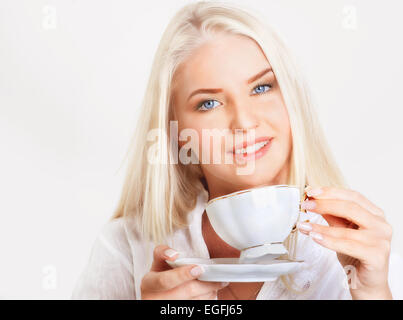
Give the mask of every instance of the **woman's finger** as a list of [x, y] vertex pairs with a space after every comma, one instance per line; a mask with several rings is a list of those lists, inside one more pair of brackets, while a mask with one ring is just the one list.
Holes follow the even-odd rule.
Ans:
[[364, 263], [371, 264], [371, 261], [374, 261], [374, 259], [379, 259], [373, 251], [373, 247], [366, 245], [354, 240], [348, 239], [335, 238], [328, 235], [315, 232], [311, 231], [309, 235], [312, 239], [320, 244], [325, 247], [329, 249], [337, 252], [357, 259]]
[[349, 223], [346, 219], [334, 216], [327, 214], [322, 214], [323, 218], [327, 221], [330, 226], [339, 227], [348, 227]]
[[341, 188], [324, 186], [322, 187], [314, 187], [309, 186], [304, 190], [307, 192], [307, 196], [316, 199], [332, 199], [345, 200], [355, 202], [363, 208], [367, 210], [373, 214], [384, 218], [384, 213], [382, 209], [381, 209], [373, 203], [360, 193], [354, 190], [347, 189]]
[[167, 291], [150, 292], [146, 292], [145, 299], [170, 300], [208, 300], [213, 299], [217, 296], [217, 292], [229, 283], [217, 282], [207, 282], [196, 280], [192, 280], [182, 285]]
[[144, 276], [142, 281], [142, 285], [145, 290], [150, 291], [164, 291], [172, 289], [188, 281], [196, 279], [203, 271], [202, 267], [195, 265], [185, 265], [172, 269], [164, 271], [157, 272], [155, 271], [151, 271]]
[[335, 238], [342, 239], [348, 239], [356, 241], [367, 245], [372, 246], [376, 245], [380, 238], [373, 235], [373, 233], [368, 230], [359, 230], [340, 227], [331, 227], [312, 223], [300, 222], [297, 226], [300, 231], [301, 232], [308, 235], [311, 232], [317, 233]]
[[383, 222], [384, 219], [378, 216], [372, 214], [362, 207], [355, 202], [347, 200], [329, 199], [317, 199], [313, 200], [306, 200], [301, 204], [301, 208], [321, 214], [326, 220], [326, 215], [330, 214], [331, 215], [343, 218], [358, 225], [359, 226], [365, 228], [372, 228], [378, 224], [379, 222]]
[[182, 299], [192, 299], [201, 295], [207, 295], [214, 291], [218, 291], [228, 285], [228, 282], [210, 282], [197, 280], [193, 280], [185, 283], [184, 284], [173, 289], [169, 293], [169, 295], [173, 295]]
[[171, 267], [167, 264], [165, 260], [169, 260], [171, 261], [175, 260], [178, 256], [179, 253], [173, 249], [166, 245], [159, 245], [154, 248], [153, 255], [153, 262], [150, 270], [158, 272], [171, 269]]
[[212, 292], [205, 294], [197, 296], [192, 298], [191, 300], [215, 300], [215, 299], [217, 296], [217, 291], [212, 291]]

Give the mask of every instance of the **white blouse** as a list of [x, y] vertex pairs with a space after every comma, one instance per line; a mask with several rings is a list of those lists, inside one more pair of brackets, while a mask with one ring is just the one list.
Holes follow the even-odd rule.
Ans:
[[[93, 245], [88, 263], [77, 281], [71, 299], [141, 299], [140, 283], [143, 277], [149, 270], [152, 264], [154, 244], [150, 241], [145, 241], [140, 237], [135, 224], [126, 218], [118, 218], [105, 224]], [[298, 271], [293, 274], [294, 286], [300, 289], [308, 289], [302, 293], [293, 293], [286, 288], [280, 278], [274, 281], [266, 281], [258, 293], [257, 300], [280, 299], [352, 299], [347, 284], [347, 276], [337, 258], [336, 253], [314, 242], [309, 236], [299, 233], [296, 254], [296, 259], [304, 261]], [[198, 197], [196, 207], [188, 214], [188, 228], [177, 230], [168, 240], [167, 245], [189, 257], [210, 258], [209, 253], [202, 234], [201, 219], [208, 200], [208, 194], [205, 189]], [[315, 223], [327, 224], [321, 215], [309, 211], [305, 213], [301, 212], [303, 220], [307, 219]]]

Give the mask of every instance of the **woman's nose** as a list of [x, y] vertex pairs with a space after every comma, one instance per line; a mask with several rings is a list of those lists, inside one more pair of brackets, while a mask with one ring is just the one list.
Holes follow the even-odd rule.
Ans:
[[230, 129], [234, 131], [236, 130], [239, 131], [245, 131], [253, 129], [256, 129], [258, 126], [258, 121], [259, 121], [256, 117], [253, 112], [251, 112], [249, 108], [246, 107], [248, 106], [241, 106], [237, 105], [239, 106], [233, 106], [233, 108], [231, 108], [231, 115]]

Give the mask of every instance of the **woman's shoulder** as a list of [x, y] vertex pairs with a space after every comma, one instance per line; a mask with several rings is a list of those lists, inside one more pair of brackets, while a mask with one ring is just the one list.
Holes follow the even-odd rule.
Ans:
[[124, 220], [121, 216], [120, 218], [116, 218], [109, 220], [103, 224], [100, 230], [99, 234], [106, 237], [121, 237], [124, 232]]
[[107, 222], [102, 226], [95, 239], [92, 246], [89, 258], [75, 285], [72, 296], [73, 299], [130, 299], [135, 298], [134, 291], [132, 254], [125, 233], [123, 219], [114, 219]]
[[116, 257], [119, 257], [126, 262], [130, 261], [131, 249], [125, 228], [125, 222], [123, 218], [115, 218], [104, 223], [97, 235], [93, 248], [93, 250], [102, 250], [102, 252], [108, 253]]
[[113, 242], [129, 243], [135, 239], [139, 241], [145, 240], [140, 236], [140, 228], [138, 222], [134, 218], [130, 217], [117, 217], [119, 218], [114, 218], [110, 220], [103, 224], [99, 233], [99, 237], [107, 239]]
[[109, 243], [111, 245], [118, 245], [120, 246], [128, 242], [126, 233], [124, 219], [122, 218], [115, 218], [108, 221], [103, 224], [100, 229], [97, 235], [96, 241], [105, 242]]

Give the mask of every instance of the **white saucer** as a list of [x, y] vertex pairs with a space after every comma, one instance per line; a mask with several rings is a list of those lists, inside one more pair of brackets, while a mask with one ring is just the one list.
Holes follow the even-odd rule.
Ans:
[[250, 264], [240, 263], [238, 258], [215, 258], [211, 259], [195, 258], [178, 258], [174, 261], [165, 261], [173, 268], [189, 264], [196, 264], [202, 266], [204, 273], [197, 279], [202, 281], [243, 282], [258, 282], [273, 281], [282, 275], [294, 272], [300, 268], [303, 261], [277, 260], [266, 261], [263, 263]]
[[282, 243], [275, 243], [271, 244], [266, 244], [254, 247], [249, 248], [241, 251], [240, 258], [239, 262], [244, 263], [253, 263], [251, 264], [259, 263], [259, 260], [271, 260], [279, 257], [282, 255], [288, 254], [287, 250]]

